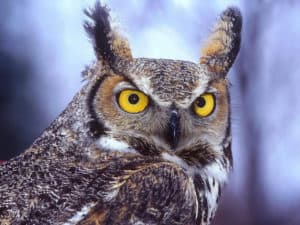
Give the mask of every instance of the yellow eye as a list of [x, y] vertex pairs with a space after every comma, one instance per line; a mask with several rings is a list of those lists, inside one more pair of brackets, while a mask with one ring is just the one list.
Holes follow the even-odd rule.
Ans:
[[118, 99], [118, 102], [120, 106], [120, 108], [126, 112], [131, 113], [138, 113], [144, 111], [147, 106], [148, 106], [149, 102], [149, 100], [147, 96], [143, 93], [137, 90], [132, 90], [128, 89], [120, 92]]
[[210, 115], [213, 111], [215, 107], [215, 99], [214, 95], [209, 93], [206, 93], [197, 98], [193, 105], [194, 110], [197, 115], [201, 117], [206, 117]]

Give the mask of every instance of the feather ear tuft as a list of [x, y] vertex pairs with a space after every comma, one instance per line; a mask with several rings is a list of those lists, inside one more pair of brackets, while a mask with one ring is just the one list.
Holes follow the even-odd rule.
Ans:
[[127, 39], [120, 35], [116, 30], [112, 28], [110, 21], [110, 17], [109, 12], [110, 11], [107, 6], [102, 6], [98, 0], [95, 5], [94, 9], [84, 10], [84, 13], [93, 21], [91, 22], [87, 21], [83, 24], [86, 31], [92, 40], [94, 45], [94, 49], [98, 59], [108, 63], [111, 67], [115, 63], [116, 59], [120, 58], [132, 60], [132, 56], [130, 48]]
[[219, 20], [216, 24], [214, 29], [201, 51], [200, 64], [204, 64], [207, 65], [209, 70], [216, 73], [220, 73], [226, 75], [228, 71], [232, 65], [239, 51], [240, 47], [241, 38], [242, 18], [240, 11], [236, 8], [230, 7], [222, 13]]

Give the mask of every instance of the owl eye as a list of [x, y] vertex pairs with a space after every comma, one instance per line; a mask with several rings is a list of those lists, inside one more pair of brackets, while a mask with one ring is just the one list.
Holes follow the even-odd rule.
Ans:
[[206, 117], [208, 116], [214, 111], [215, 107], [215, 98], [213, 94], [209, 93], [205, 93], [196, 99], [193, 105], [193, 109], [196, 114], [201, 117]]
[[132, 90], [128, 89], [120, 92], [118, 98], [118, 103], [121, 109], [129, 113], [139, 113], [145, 110], [149, 103], [149, 98], [143, 93], [137, 90]]

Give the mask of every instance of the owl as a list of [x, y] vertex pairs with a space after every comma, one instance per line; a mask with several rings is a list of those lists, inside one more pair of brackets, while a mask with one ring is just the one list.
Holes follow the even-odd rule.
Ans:
[[127, 39], [112, 25], [108, 8], [98, 2], [93, 9], [84, 10], [89, 20], [83, 25], [93, 43], [97, 59], [94, 64], [86, 68], [83, 73], [85, 84], [66, 108], [24, 153], [2, 164], [0, 168], [0, 225], [7, 225], [153, 225], [208, 225], [214, 216], [222, 189], [232, 168], [229, 85], [227, 74], [238, 53], [240, 45], [242, 20], [239, 10], [235, 8], [229, 8], [221, 14], [213, 30], [201, 50], [200, 58], [198, 63], [176, 60], [162, 59], [134, 58]]

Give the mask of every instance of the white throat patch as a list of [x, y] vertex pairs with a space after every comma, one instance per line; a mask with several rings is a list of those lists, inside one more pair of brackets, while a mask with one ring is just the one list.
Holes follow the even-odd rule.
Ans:
[[227, 181], [229, 171], [226, 170], [228, 169], [224, 167], [219, 159], [208, 165], [203, 166], [200, 168], [201, 167], [192, 166], [188, 165], [185, 161], [176, 155], [172, 155], [166, 152], [164, 152], [161, 157], [167, 161], [172, 162], [178, 165], [182, 168], [185, 169], [190, 176], [194, 177], [195, 174], [201, 175], [203, 177], [209, 177], [213, 178], [222, 185]]
[[99, 139], [98, 139], [96, 143], [98, 147], [102, 150], [107, 151], [115, 151], [127, 153], [137, 153], [135, 149], [131, 148], [128, 144], [122, 141], [116, 140], [115, 138], [107, 136], [104, 136]]
[[84, 219], [84, 217], [88, 214], [90, 210], [95, 204], [91, 204], [93, 203], [86, 205], [79, 211], [74, 214], [72, 218], [71, 218], [65, 223], [62, 225], [75, 225], [83, 219]]

